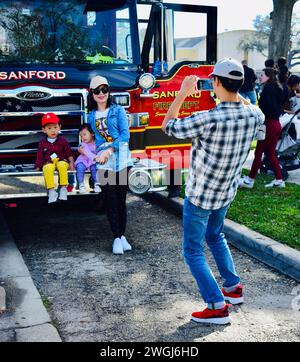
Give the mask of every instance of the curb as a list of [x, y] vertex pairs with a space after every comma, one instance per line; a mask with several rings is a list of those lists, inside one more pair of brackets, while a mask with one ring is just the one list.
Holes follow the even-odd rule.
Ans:
[[[250, 229], [245, 226], [232, 221], [228, 219], [225, 219], [224, 228], [224, 232], [229, 240], [228, 242], [235, 247], [264, 263], [300, 282], [300, 251], [294, 249], [286, 245], [280, 243], [272, 239]], [[183, 199], [178, 197], [174, 198], [167, 198], [167, 192], [162, 192], [160, 193], [154, 193], [143, 195], [144, 199], [158, 204], [162, 207], [176, 215], [182, 217]]]
[[40, 295], [34, 284], [24, 260], [15, 243], [4, 218], [0, 211], [0, 280], [4, 290], [3, 294], [7, 296], [5, 301], [6, 309], [1, 315], [0, 322], [0, 342], [7, 337], [9, 341], [26, 342], [61, 342], [61, 339], [55, 327], [51, 324], [51, 320], [49, 314], [44, 306]]
[[6, 311], [6, 294], [5, 290], [1, 285], [0, 288], [0, 315], [1, 313]]

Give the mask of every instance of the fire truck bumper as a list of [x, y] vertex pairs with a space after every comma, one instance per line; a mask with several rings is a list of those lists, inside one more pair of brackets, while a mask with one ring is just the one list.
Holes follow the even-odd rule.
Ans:
[[136, 194], [141, 195], [147, 192], [157, 192], [166, 190], [167, 186], [166, 165], [150, 159], [135, 159], [134, 164], [129, 174], [128, 181], [128, 186], [131, 191]]
[[[46, 195], [43, 173], [40, 171], [34, 171], [34, 165], [13, 165], [11, 166], [0, 166], [0, 199], [5, 200], [19, 198], [41, 197]], [[156, 192], [163, 191], [167, 188], [166, 179], [166, 165], [162, 164], [150, 159], [133, 159], [133, 166], [130, 171], [128, 177], [128, 186], [131, 192], [140, 195], [150, 192]], [[80, 195], [76, 189], [76, 176], [74, 171], [68, 171], [69, 186], [68, 187], [69, 195]]]

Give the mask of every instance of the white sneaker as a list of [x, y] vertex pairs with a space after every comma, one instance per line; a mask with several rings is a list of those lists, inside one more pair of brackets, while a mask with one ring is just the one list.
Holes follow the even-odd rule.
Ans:
[[265, 185], [266, 188], [285, 188], [285, 182], [282, 180], [278, 180], [274, 179], [271, 183]]
[[58, 193], [54, 190], [56, 189], [50, 189], [48, 192], [48, 203], [52, 203], [56, 202], [58, 197]]
[[68, 192], [66, 186], [62, 186], [61, 188], [60, 186], [59, 195], [59, 200], [66, 201], [67, 199]]
[[102, 191], [100, 185], [97, 183], [95, 183], [94, 188], [94, 192], [96, 193], [100, 193]]
[[246, 176], [242, 177], [239, 181], [239, 187], [249, 188], [252, 189], [254, 185], [254, 180], [248, 177], [249, 176]]
[[85, 194], [86, 193], [86, 189], [84, 183], [80, 183], [79, 186], [79, 193], [81, 194]]
[[113, 247], [113, 254], [124, 254], [122, 244], [122, 242], [120, 238], [116, 238], [115, 240], [114, 238]]
[[125, 236], [122, 236], [121, 239], [123, 249], [124, 253], [126, 251], [131, 251], [132, 249], [132, 247], [128, 242]]

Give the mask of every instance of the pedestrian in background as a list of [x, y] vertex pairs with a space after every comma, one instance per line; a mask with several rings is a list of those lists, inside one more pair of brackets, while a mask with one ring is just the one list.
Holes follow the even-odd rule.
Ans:
[[281, 57], [277, 60], [278, 78], [279, 82], [283, 87], [287, 85], [287, 81], [291, 73], [289, 72], [287, 64], [287, 61], [285, 57]]
[[[242, 166], [247, 158], [252, 142], [255, 138], [258, 130], [264, 121], [264, 116], [258, 107], [253, 106], [247, 101], [243, 101], [238, 93], [244, 79], [244, 70], [242, 64], [231, 58], [227, 58], [218, 62], [215, 66], [212, 74], [213, 80], [213, 89], [220, 102], [215, 108], [208, 111], [203, 111], [181, 119], [177, 118], [185, 98], [196, 92], [197, 76], [189, 76], [185, 78], [177, 95], [170, 107], [162, 125], [162, 130], [171, 136], [181, 139], [192, 138], [191, 159], [185, 193], [183, 216], [183, 255], [198, 285], [199, 290], [208, 307], [204, 310], [192, 313], [192, 320], [201, 323], [226, 324], [230, 322], [229, 311], [225, 300], [233, 304], [243, 303], [243, 287], [240, 283], [240, 278], [236, 271], [228, 245], [223, 232], [224, 218], [236, 194]], [[215, 259], [219, 272], [224, 279], [223, 290], [220, 289], [210, 267], [207, 262], [204, 251], [204, 239], [205, 239]]]
[[270, 59], [272, 58], [268, 59], [267, 59], [264, 64], [265, 64], [265, 68], [274, 68], [275, 70], [275, 63], [274, 59]]
[[255, 89], [255, 82], [257, 79], [255, 72], [252, 68], [248, 67], [248, 63], [247, 60], [243, 60], [242, 63], [244, 70], [244, 82], [240, 89], [240, 92], [241, 96], [245, 98], [250, 100], [251, 104], [256, 105], [257, 99]]
[[287, 95], [285, 99], [284, 110], [284, 112], [292, 114], [296, 111], [299, 107], [300, 94], [298, 93], [300, 90], [300, 77], [294, 74], [291, 74], [288, 79], [287, 82], [287, 87], [286, 89]]
[[276, 155], [276, 147], [281, 131], [281, 126], [279, 120], [279, 118], [283, 111], [283, 107], [285, 100], [285, 94], [277, 79], [277, 71], [272, 68], [264, 68], [260, 76], [260, 81], [263, 85], [263, 89], [258, 102], [260, 108], [265, 115], [266, 135], [264, 140], [257, 141], [254, 160], [252, 164], [251, 170], [249, 175], [242, 178], [239, 183], [240, 187], [253, 188], [256, 175], [261, 166], [263, 154], [265, 153], [275, 174], [275, 179], [270, 183], [264, 186], [268, 188], [274, 187], [281, 188], [285, 187], [285, 182], [283, 181], [279, 162]]

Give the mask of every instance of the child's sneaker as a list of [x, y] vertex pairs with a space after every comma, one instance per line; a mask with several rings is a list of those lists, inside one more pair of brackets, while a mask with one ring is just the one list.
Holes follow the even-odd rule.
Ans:
[[222, 324], [220, 325], [228, 324], [232, 321], [231, 320], [229, 316], [228, 305], [226, 305], [221, 309], [210, 309], [206, 308], [205, 310], [197, 312], [192, 313], [192, 320], [199, 323], [203, 323]]
[[114, 238], [113, 247], [113, 254], [124, 254], [122, 244], [122, 242], [120, 238], [116, 238], [115, 240]]
[[223, 289], [222, 288], [222, 292], [224, 296], [225, 301], [227, 301], [233, 305], [240, 304], [241, 304], [244, 302], [243, 293], [243, 287], [242, 285], [238, 285], [235, 290], [231, 291], [232, 292], [227, 292]]
[[84, 183], [80, 183], [79, 186], [79, 193], [81, 194], [85, 194], [86, 193], [86, 189]]
[[48, 192], [48, 202], [49, 204], [52, 203], [56, 202], [58, 197], [58, 195], [56, 191], [54, 190], [56, 189], [50, 189]]
[[239, 186], [241, 187], [248, 188], [252, 189], [254, 185], [254, 180], [248, 177], [249, 176], [245, 176], [241, 178], [239, 182]]
[[132, 246], [130, 245], [124, 235], [123, 237], [122, 235], [121, 240], [124, 253], [126, 251], [130, 251], [132, 250]]
[[282, 180], [278, 180], [274, 179], [271, 183], [265, 185], [266, 188], [285, 188], [285, 182]]
[[94, 188], [94, 192], [96, 193], [100, 193], [102, 191], [100, 185], [97, 183], [95, 183]]
[[67, 201], [67, 197], [68, 193], [66, 186], [62, 186], [61, 188], [60, 186], [59, 195], [59, 200], [66, 201]]

